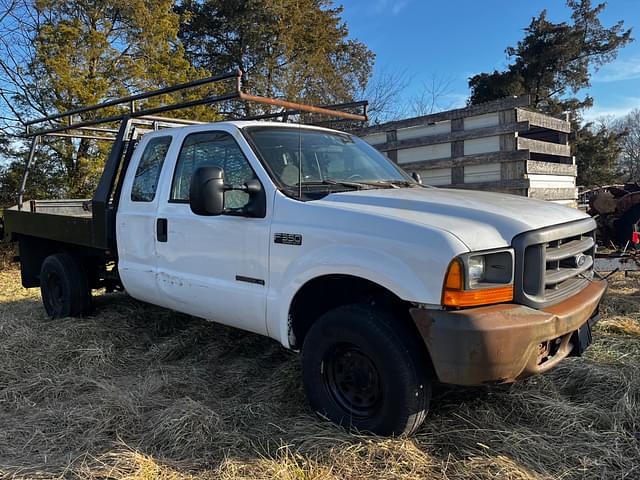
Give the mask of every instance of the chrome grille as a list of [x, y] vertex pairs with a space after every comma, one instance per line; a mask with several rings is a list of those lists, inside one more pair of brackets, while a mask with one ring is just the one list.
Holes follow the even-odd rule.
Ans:
[[551, 301], [559, 297], [564, 297], [566, 292], [574, 293], [582, 288], [593, 276], [595, 238], [592, 231], [578, 236], [565, 239], [555, 240], [546, 245], [545, 258], [546, 267], [544, 277], [545, 288], [544, 296], [547, 301]]
[[595, 253], [595, 223], [592, 218], [582, 220], [522, 234], [514, 238], [513, 244], [516, 254], [515, 298], [517, 302], [537, 308], [541, 308], [559, 302], [580, 291], [592, 279]]

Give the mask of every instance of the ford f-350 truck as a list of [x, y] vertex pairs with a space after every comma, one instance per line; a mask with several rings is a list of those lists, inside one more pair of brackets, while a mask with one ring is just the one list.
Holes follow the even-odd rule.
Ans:
[[[53, 318], [89, 314], [92, 289], [123, 289], [136, 299], [271, 337], [289, 349], [302, 352], [304, 388], [312, 410], [346, 427], [386, 435], [412, 434], [427, 414], [433, 381], [464, 385], [502, 384], [549, 370], [568, 355], [580, 355], [591, 341], [591, 328], [607, 283], [594, 277], [595, 221], [576, 209], [515, 196], [484, 192], [440, 189], [423, 186], [365, 142], [348, 133], [317, 127], [274, 122], [242, 121], [197, 124], [133, 134], [137, 121], [158, 126], [157, 110], [124, 115], [95, 197], [89, 201], [23, 201], [5, 211], [5, 237], [18, 243], [23, 286], [40, 288], [46, 313]], [[33, 138], [69, 129], [63, 126], [31, 133]]]

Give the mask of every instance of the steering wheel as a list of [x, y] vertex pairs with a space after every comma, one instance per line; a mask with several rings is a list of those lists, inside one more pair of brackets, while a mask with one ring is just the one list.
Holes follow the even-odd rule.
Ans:
[[361, 179], [363, 178], [362, 175], [358, 174], [353, 174], [348, 177], [348, 180], [355, 180], [359, 178]]

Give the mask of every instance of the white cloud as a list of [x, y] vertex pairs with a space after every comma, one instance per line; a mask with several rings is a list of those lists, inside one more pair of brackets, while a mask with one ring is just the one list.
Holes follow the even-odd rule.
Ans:
[[604, 66], [597, 72], [593, 76], [591, 81], [601, 83], [640, 79], [640, 55], [626, 60], [621, 60], [619, 59], [610, 64]]
[[393, 15], [397, 15], [409, 4], [411, 0], [376, 0], [374, 8], [374, 11], [379, 14], [385, 14], [390, 13]]
[[460, 108], [464, 107], [469, 97], [469, 93], [450, 93], [443, 96], [446, 100], [450, 102], [451, 106], [450, 109]]
[[623, 104], [609, 105], [600, 105], [596, 102], [595, 106], [585, 111], [583, 117], [585, 121], [594, 121], [603, 118], [609, 118], [613, 117], [618, 118], [627, 115], [632, 110], [640, 107], [640, 97], [626, 97]]
[[394, 4], [391, 10], [392, 14], [396, 15], [402, 10], [406, 7], [409, 2], [408, 0], [401, 0], [403, 1], [398, 1], [394, 2]]

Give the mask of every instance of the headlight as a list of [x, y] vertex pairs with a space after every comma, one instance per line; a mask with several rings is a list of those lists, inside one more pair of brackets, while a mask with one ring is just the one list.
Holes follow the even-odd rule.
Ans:
[[510, 250], [503, 251], [475, 254], [464, 255], [460, 257], [463, 263], [466, 267], [467, 277], [467, 281], [466, 288], [481, 288], [496, 284], [507, 284], [512, 283], [513, 275], [513, 252]]
[[513, 281], [514, 255], [511, 249], [497, 251], [481, 252], [475, 252], [462, 255], [453, 259], [449, 266], [445, 280], [443, 290], [442, 302], [444, 306], [463, 307], [505, 302], [513, 300]]
[[467, 264], [468, 278], [470, 286], [475, 285], [479, 283], [484, 279], [485, 271], [485, 256], [475, 256], [473, 257], [469, 257]]

